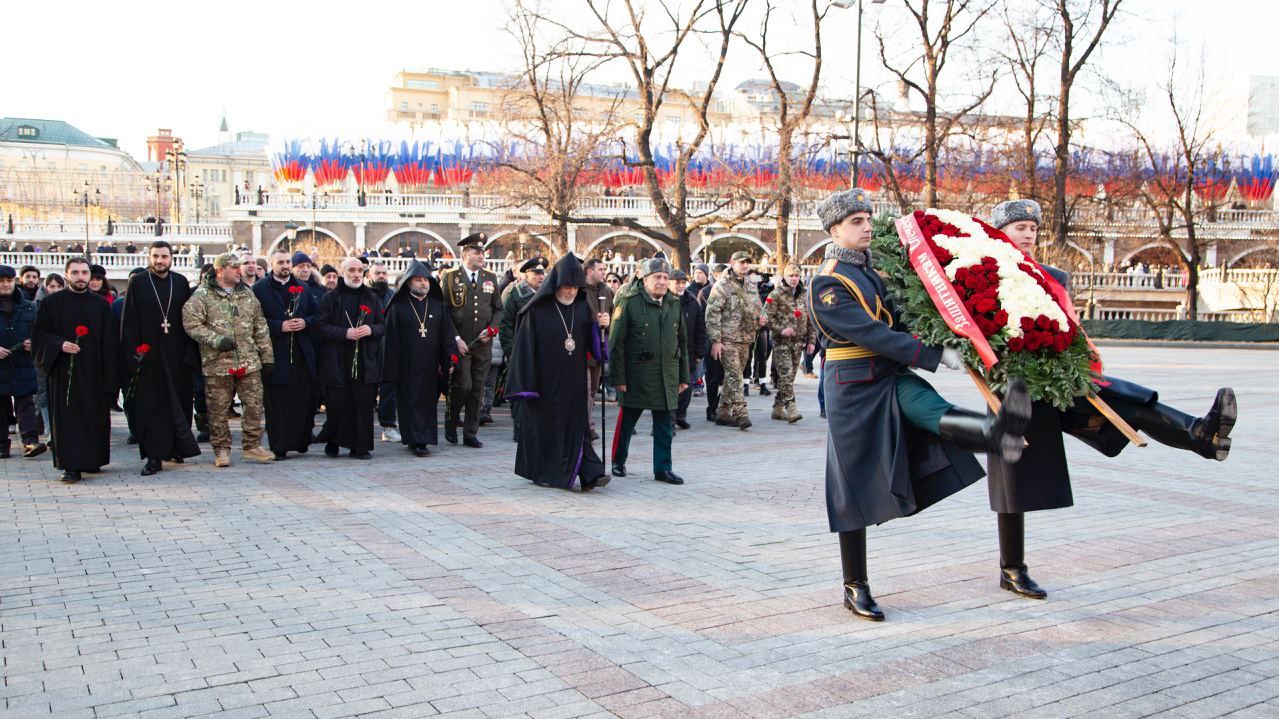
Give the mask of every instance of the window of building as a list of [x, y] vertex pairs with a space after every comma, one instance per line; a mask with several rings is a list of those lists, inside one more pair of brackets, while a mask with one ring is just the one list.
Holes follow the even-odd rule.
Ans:
[[407, 85], [408, 87], [414, 89], [425, 89], [430, 90], [439, 89], [439, 83], [433, 80], [409, 79]]
[[17, 136], [23, 138], [35, 138], [39, 136], [39, 131], [36, 127], [25, 125], [16, 127]]
[[406, 101], [401, 101], [400, 104], [400, 111], [405, 112], [407, 112], [409, 108], [408, 106], [408, 102]]
[[665, 118], [668, 126], [676, 128], [680, 127], [681, 121], [681, 117], [672, 115]]
[[438, 104], [434, 103], [430, 104], [430, 109], [431, 113], [438, 113]]

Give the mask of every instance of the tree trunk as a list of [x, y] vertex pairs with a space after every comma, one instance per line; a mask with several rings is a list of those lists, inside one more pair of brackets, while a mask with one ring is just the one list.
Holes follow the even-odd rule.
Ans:
[[1187, 264], [1187, 279], [1185, 303], [1187, 310], [1187, 320], [1198, 320], [1198, 300], [1199, 268], [1201, 261], [1200, 249], [1197, 240], [1193, 204], [1193, 193], [1194, 173], [1190, 171], [1184, 194], [1183, 217], [1186, 226], [1187, 246], [1186, 250]]
[[935, 92], [929, 92], [926, 111], [925, 160], [926, 169], [925, 184], [926, 207], [938, 207], [938, 159], [939, 153], [937, 129], [937, 117], [936, 96]]
[[1067, 213], [1066, 186], [1067, 175], [1070, 169], [1069, 154], [1071, 134], [1069, 114], [1069, 98], [1072, 81], [1070, 70], [1070, 60], [1072, 53], [1070, 30], [1071, 25], [1067, 24], [1060, 73], [1060, 84], [1056, 125], [1057, 134], [1054, 163], [1054, 177], [1051, 222], [1051, 241], [1059, 246], [1065, 243], [1068, 229]]
[[778, 155], [780, 160], [778, 184], [777, 207], [774, 244], [774, 258], [779, 271], [787, 262], [787, 240], [789, 233], [789, 222], [793, 209], [792, 203], [793, 189], [790, 155], [792, 148], [791, 132], [782, 131], [779, 143]]

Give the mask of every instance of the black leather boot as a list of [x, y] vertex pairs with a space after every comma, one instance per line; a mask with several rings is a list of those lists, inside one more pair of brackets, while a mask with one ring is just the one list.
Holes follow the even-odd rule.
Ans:
[[195, 424], [197, 432], [196, 441], [200, 443], [206, 443], [210, 441], [209, 431], [208, 414], [195, 414]]
[[998, 513], [997, 518], [1000, 552], [1000, 587], [1022, 596], [1035, 599], [1046, 599], [1047, 593], [1029, 576], [1027, 567], [1024, 562], [1024, 513]]
[[1230, 434], [1237, 419], [1237, 400], [1232, 389], [1227, 387], [1219, 389], [1213, 405], [1203, 418], [1195, 418], [1170, 406], [1159, 403], [1151, 405], [1137, 405], [1129, 409], [1125, 418], [1135, 427], [1162, 444], [1176, 448], [1188, 450], [1206, 458], [1224, 462], [1231, 448]]
[[1023, 436], [1031, 416], [1031, 403], [1024, 382], [1015, 378], [1010, 383], [998, 414], [992, 416], [958, 408], [948, 411], [939, 421], [938, 434], [943, 438], [967, 450], [999, 455], [1006, 463], [1016, 463], [1020, 458], [1024, 444]]
[[844, 606], [859, 617], [871, 621], [883, 621], [885, 617], [870, 592], [867, 577], [865, 529], [839, 533], [841, 561], [844, 581]]

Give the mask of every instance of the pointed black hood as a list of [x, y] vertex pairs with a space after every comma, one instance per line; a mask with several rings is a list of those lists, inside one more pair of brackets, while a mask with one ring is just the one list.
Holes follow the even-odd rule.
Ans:
[[555, 264], [547, 275], [542, 285], [535, 295], [521, 310], [521, 314], [527, 312], [529, 308], [543, 301], [555, 301], [555, 291], [559, 286], [568, 285], [576, 286], [579, 290], [576, 301], [585, 302], [584, 288], [586, 287], [586, 277], [582, 263], [574, 254], [568, 253]]
[[398, 280], [394, 294], [387, 304], [388, 308], [397, 302], [401, 297], [409, 294], [409, 287], [413, 277], [424, 277], [428, 279], [428, 296], [443, 301], [442, 289], [434, 275], [433, 266], [418, 260], [411, 261], [407, 268]]

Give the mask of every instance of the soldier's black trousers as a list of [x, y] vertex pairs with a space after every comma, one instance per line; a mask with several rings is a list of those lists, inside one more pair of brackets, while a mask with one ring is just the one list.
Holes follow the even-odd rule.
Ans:
[[855, 581], [864, 581], [868, 579], [867, 561], [866, 532], [864, 528], [858, 530], [839, 532], [840, 551], [843, 579], [844, 583]]
[[1024, 566], [1024, 513], [997, 513], [997, 520], [1000, 554], [1000, 568], [1018, 568]]

